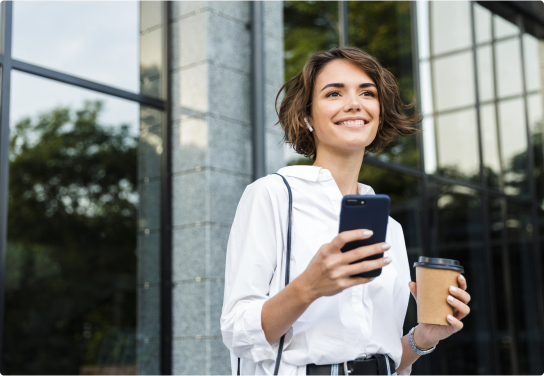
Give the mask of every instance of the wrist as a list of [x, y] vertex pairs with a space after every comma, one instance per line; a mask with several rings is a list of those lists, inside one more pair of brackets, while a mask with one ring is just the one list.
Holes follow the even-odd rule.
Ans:
[[304, 304], [309, 305], [319, 298], [315, 293], [311, 287], [306, 282], [304, 278], [304, 273], [303, 273], [289, 284], [294, 289], [297, 296], [299, 300]]
[[423, 350], [427, 350], [430, 349], [435, 346], [440, 342], [438, 341], [430, 341], [424, 336], [420, 326], [419, 325], [415, 327], [414, 336], [414, 341], [417, 347]]

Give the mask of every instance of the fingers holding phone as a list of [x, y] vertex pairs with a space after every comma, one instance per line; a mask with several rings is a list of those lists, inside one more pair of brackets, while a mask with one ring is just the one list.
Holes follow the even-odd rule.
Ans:
[[[348, 195], [343, 198], [341, 207], [339, 233], [349, 232], [351, 230], [362, 229], [372, 232], [372, 236], [366, 239], [356, 240], [348, 242], [342, 247], [341, 251], [349, 255], [348, 258], [355, 264], [364, 261], [382, 259], [384, 251], [391, 247], [385, 243], [389, 214], [390, 198], [386, 195]], [[384, 264], [383, 260], [372, 263], [367, 263], [359, 268], [351, 268], [354, 272], [353, 277], [373, 278], [378, 277]], [[365, 247], [373, 245], [373, 252]], [[366, 269], [371, 265], [375, 267], [374, 269]]]
[[[389, 265], [393, 260], [389, 257], [383, 257], [383, 252], [390, 248], [390, 244], [386, 243], [377, 243], [379, 244], [361, 247], [345, 254], [346, 259], [350, 265], [346, 267], [346, 272], [350, 276], [358, 276], [364, 273], [368, 273], [380, 269], [385, 266]], [[361, 283], [366, 283], [374, 279], [376, 277], [363, 277], [364, 281]], [[371, 257], [377, 255], [382, 256], [382, 257], [375, 259]], [[362, 259], [365, 261], [357, 262]]]
[[305, 287], [305, 293], [312, 301], [320, 297], [335, 295], [350, 287], [372, 281], [375, 277], [352, 277], [355, 275], [375, 270], [386, 266], [391, 262], [390, 258], [381, 257], [359, 262], [361, 258], [383, 255], [384, 251], [390, 248], [389, 244], [384, 242], [361, 247], [349, 252], [342, 252], [341, 249], [349, 242], [358, 241], [368, 239], [373, 236], [363, 230], [351, 230], [339, 234], [329, 243], [323, 245], [313, 258], [305, 271], [299, 276]]

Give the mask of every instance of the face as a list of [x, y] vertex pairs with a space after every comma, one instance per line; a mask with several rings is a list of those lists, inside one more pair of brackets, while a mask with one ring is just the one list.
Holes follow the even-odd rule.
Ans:
[[312, 116], [308, 119], [313, 128], [316, 141], [317, 152], [326, 147], [329, 151], [343, 153], [364, 152], [366, 146], [370, 145], [376, 135], [379, 124], [380, 109], [377, 89], [375, 83], [363, 70], [347, 60], [334, 60], [325, 66], [318, 75], [312, 97]]

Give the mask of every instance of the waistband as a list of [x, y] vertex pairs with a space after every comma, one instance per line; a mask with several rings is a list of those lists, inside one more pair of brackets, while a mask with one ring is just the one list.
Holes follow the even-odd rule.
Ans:
[[325, 365], [308, 364], [306, 374], [309, 375], [346, 375], [346, 373], [351, 376], [356, 375], [390, 375], [395, 373], [395, 363], [387, 355], [379, 354], [360, 357], [354, 360], [339, 364]]

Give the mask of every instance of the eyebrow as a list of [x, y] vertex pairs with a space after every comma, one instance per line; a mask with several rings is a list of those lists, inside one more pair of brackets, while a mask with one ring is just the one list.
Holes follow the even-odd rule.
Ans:
[[[346, 86], [342, 83], [331, 83], [326, 85], [320, 90], [322, 91], [329, 87], [342, 88]], [[377, 89], [376, 85], [375, 85], [372, 83], [364, 83], [360, 85], [359, 88], [362, 88], [373, 87]]]

